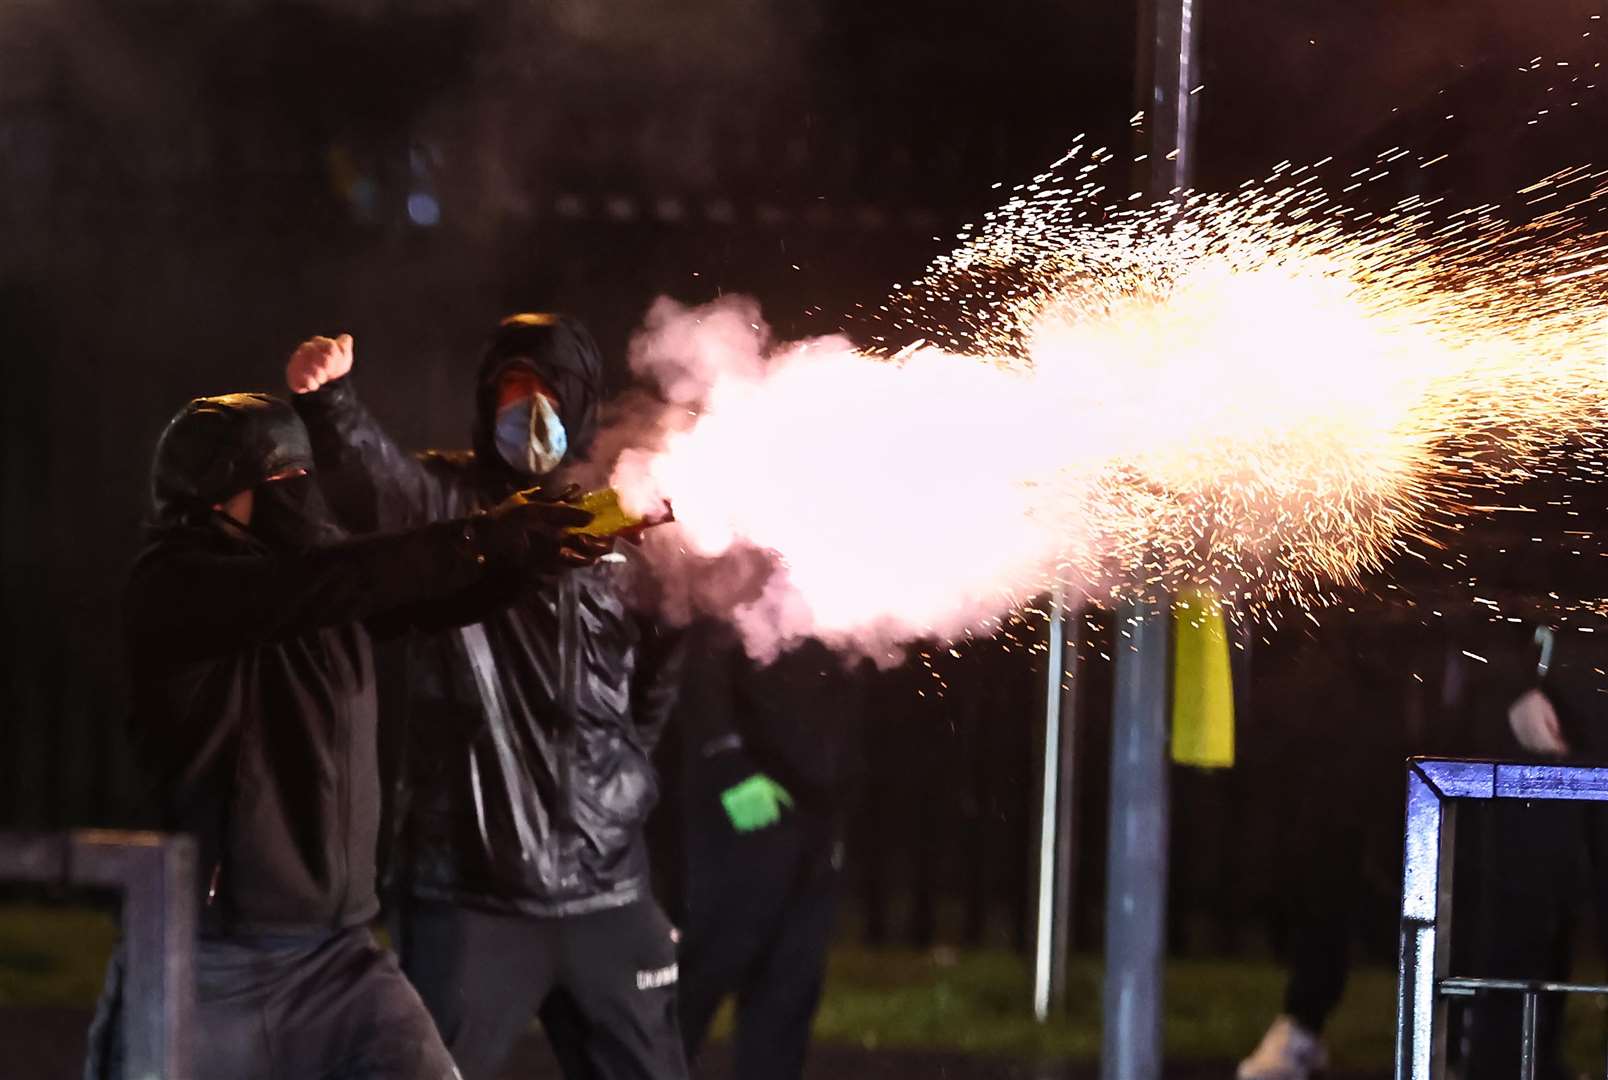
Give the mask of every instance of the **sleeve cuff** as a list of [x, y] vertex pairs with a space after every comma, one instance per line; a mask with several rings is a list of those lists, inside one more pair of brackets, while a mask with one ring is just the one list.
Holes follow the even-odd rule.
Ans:
[[298, 409], [322, 410], [326, 411], [350, 406], [357, 400], [351, 374], [326, 383], [316, 390], [303, 393], [295, 393], [291, 395], [292, 405]]

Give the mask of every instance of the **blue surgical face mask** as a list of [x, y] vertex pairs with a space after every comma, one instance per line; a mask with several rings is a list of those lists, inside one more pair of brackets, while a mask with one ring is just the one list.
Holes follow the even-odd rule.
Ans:
[[567, 450], [567, 434], [550, 398], [543, 394], [536, 395], [505, 405], [497, 414], [494, 436], [496, 448], [505, 462], [518, 471], [533, 476], [545, 475], [558, 467]]

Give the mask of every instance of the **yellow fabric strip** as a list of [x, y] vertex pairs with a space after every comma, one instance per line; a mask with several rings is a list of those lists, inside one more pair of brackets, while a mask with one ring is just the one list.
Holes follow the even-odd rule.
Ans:
[[1235, 749], [1233, 689], [1227, 629], [1219, 598], [1207, 592], [1194, 592], [1181, 596], [1174, 610], [1174, 646], [1171, 756], [1176, 763], [1205, 768], [1219, 768], [1233, 766]]

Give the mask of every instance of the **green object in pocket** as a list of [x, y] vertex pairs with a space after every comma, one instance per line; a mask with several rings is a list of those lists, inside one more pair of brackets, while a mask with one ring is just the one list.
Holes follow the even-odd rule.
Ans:
[[729, 819], [737, 832], [749, 832], [771, 826], [780, 820], [782, 806], [793, 806], [793, 798], [781, 785], [764, 774], [757, 773], [722, 792], [720, 799]]

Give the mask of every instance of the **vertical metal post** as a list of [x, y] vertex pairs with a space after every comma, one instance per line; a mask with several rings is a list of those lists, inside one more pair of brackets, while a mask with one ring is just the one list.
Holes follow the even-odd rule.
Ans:
[[1052, 595], [1047, 658], [1045, 724], [1038, 869], [1037, 882], [1034, 983], [1034, 1014], [1041, 1023], [1048, 1019], [1050, 1003], [1050, 967], [1054, 960], [1052, 927], [1055, 868], [1056, 811], [1059, 783], [1061, 724], [1061, 698], [1059, 693], [1065, 626], [1061, 603], [1061, 591], [1058, 586]]
[[125, 971], [122, 1020], [124, 1075], [129, 1080], [192, 1080], [191, 1044], [195, 1005], [194, 950], [197, 928], [194, 839], [157, 833], [81, 830], [69, 833], [0, 833], [0, 880], [35, 881], [115, 888], [123, 894], [122, 924]]
[[[1114, 708], [1107, 889], [1102, 1080], [1159, 1080], [1161, 1072], [1163, 963], [1164, 959], [1169, 801], [1167, 746], [1170, 612], [1165, 602], [1124, 603], [1118, 610], [1118, 631], [1128, 630], [1132, 637], [1126, 648], [1119, 635]], [[1144, 113], [1144, 167], [1136, 178], [1153, 200], [1164, 198], [1193, 182], [1198, 11], [1196, 0], [1150, 0], [1139, 5], [1135, 94]]]
[[1535, 1080], [1537, 1049], [1536, 1045], [1538, 994], [1533, 990], [1526, 990], [1523, 995], [1521, 1038], [1521, 1080]]
[[1066, 608], [1063, 614], [1063, 650], [1060, 658], [1065, 677], [1061, 684], [1060, 777], [1056, 825], [1054, 913], [1052, 923], [1052, 959], [1050, 967], [1050, 997], [1052, 1009], [1065, 1010], [1067, 1004], [1068, 972], [1076, 907], [1077, 853], [1077, 746], [1080, 667], [1079, 663], [1080, 621], [1083, 615], [1082, 606]]
[[1161, 199], [1193, 182], [1196, 113], [1197, 59], [1198, 0], [1155, 0], [1139, 5], [1138, 49], [1136, 61], [1136, 98], [1145, 115], [1141, 131], [1144, 160], [1135, 177], [1153, 199]]
[[96, 860], [105, 880], [125, 884], [123, 922], [126, 955], [125, 1030], [125, 1075], [132, 1079], [191, 1080], [189, 1050], [194, 1008], [194, 949], [197, 925], [194, 845], [187, 839], [161, 841], [144, 850], [119, 847], [119, 834], [79, 833], [78, 848], [95, 847], [102, 852]]
[[1034, 1014], [1041, 1024], [1047, 1020], [1053, 1008], [1064, 1003], [1071, 903], [1072, 865], [1075, 857], [1072, 830], [1073, 737], [1076, 722], [1075, 689], [1069, 671], [1067, 636], [1073, 614], [1064, 607], [1063, 592], [1058, 586], [1052, 594], [1045, 688], [1045, 729], [1036, 908], [1034, 987]]
[[1101, 1063], [1103, 1080], [1159, 1080], [1162, 1062], [1162, 982], [1165, 947], [1169, 797], [1168, 725], [1170, 608], [1162, 602], [1127, 602], [1119, 606], [1111, 767], [1111, 810], [1108, 845], [1103, 1047]]
[[1445, 799], [1415, 766], [1408, 770], [1401, 935], [1399, 960], [1396, 1080], [1440, 1080], [1444, 1075], [1446, 1059], [1446, 1000], [1436, 993], [1436, 981], [1448, 971], [1454, 827], [1454, 804]]

